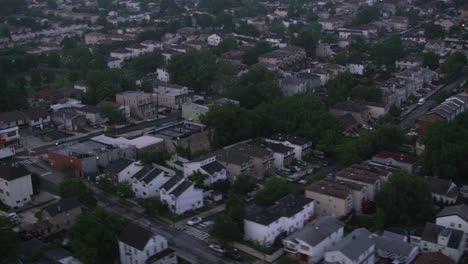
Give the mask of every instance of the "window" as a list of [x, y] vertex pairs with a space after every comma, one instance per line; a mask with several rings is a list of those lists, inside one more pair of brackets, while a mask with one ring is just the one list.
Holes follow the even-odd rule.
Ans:
[[463, 226], [460, 224], [458, 224], [458, 228], [461, 228]]
[[147, 248], [146, 253], [147, 257], [149, 257], [149, 250]]
[[310, 249], [309, 246], [303, 245], [301, 245], [301, 249], [307, 251]]
[[19, 204], [20, 202], [20, 200], [17, 200], [16, 203]]
[[454, 227], [455, 225], [455, 223], [454, 222], [450, 222], [450, 227]]

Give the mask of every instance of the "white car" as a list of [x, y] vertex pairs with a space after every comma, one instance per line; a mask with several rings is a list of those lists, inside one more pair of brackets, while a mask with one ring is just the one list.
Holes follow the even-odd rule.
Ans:
[[191, 219], [187, 222], [187, 225], [192, 226], [197, 224], [201, 222], [202, 222], [202, 218], [200, 217], [195, 217]]
[[216, 244], [210, 244], [209, 247], [210, 248], [215, 251], [219, 253], [223, 254], [227, 251], [226, 250], [223, 246]]
[[418, 136], [418, 133], [413, 131], [414, 132], [409, 132], [408, 131], [407, 136]]

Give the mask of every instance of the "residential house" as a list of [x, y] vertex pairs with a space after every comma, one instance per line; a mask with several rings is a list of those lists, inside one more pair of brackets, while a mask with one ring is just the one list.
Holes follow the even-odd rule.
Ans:
[[0, 199], [2, 203], [9, 207], [14, 209], [23, 206], [31, 200], [33, 194], [32, 181], [30, 173], [22, 167], [8, 164], [0, 163]]
[[397, 235], [384, 231], [383, 233], [379, 235], [375, 234], [370, 237], [375, 242], [375, 249], [376, 255], [380, 258], [384, 259], [388, 259], [395, 262], [395, 263], [408, 264], [412, 263], [415, 258], [416, 258], [420, 251], [418, 246], [409, 243], [405, 241], [406, 237]]
[[[5, 129], [9, 129], [16, 128], [12, 131], [17, 131], [19, 128], [26, 127], [28, 123], [27, 118], [21, 111], [8, 111], [10, 112], [6, 112], [0, 113], [0, 133], [2, 133], [1, 131]], [[19, 132], [17, 136], [14, 134], [17, 134], [10, 131], [12, 133], [6, 137], [1, 137], [7, 139], [7, 141], [11, 141], [14, 140], [19, 139]]]
[[282, 144], [269, 142], [264, 140], [259, 140], [251, 142], [248, 144], [253, 144], [261, 147], [272, 152], [273, 152], [273, 163], [275, 168], [283, 168], [290, 165], [295, 159], [294, 152], [294, 148], [287, 146]]
[[56, 127], [59, 129], [74, 131], [77, 131], [83, 129], [87, 126], [87, 120], [85, 115], [83, 114], [78, 113], [75, 109], [61, 109], [57, 111], [52, 113], [52, 120]]
[[283, 233], [290, 234], [297, 230], [301, 229], [312, 216], [314, 212], [314, 202], [313, 200], [300, 195], [294, 195], [290, 194], [280, 199], [273, 205], [267, 208], [258, 208], [247, 211], [244, 220], [244, 238], [267, 246], [273, 244], [279, 235]]
[[199, 122], [201, 116], [207, 113], [214, 107], [230, 104], [231, 105], [239, 106], [239, 101], [234, 100], [226, 98], [222, 98], [212, 101], [206, 101], [202, 102], [198, 101], [187, 101], [181, 105], [182, 117], [187, 120], [197, 122]]
[[436, 223], [437, 225], [462, 231], [466, 234], [468, 234], [468, 206], [464, 204], [459, 205], [448, 206], [443, 209], [437, 214], [436, 219]]
[[339, 218], [347, 215], [354, 210], [359, 214], [362, 210], [362, 203], [367, 200], [367, 190], [366, 186], [348, 181], [326, 178], [313, 183], [305, 188], [305, 196], [315, 200], [315, 211], [317, 215], [326, 216], [333, 216]]
[[378, 119], [378, 118], [387, 114], [392, 106], [396, 104], [397, 104], [397, 98], [395, 92], [387, 90], [383, 90], [382, 93], [382, 102], [378, 103], [372, 102], [365, 102], [364, 104], [369, 108], [369, 112], [372, 118]]
[[183, 173], [185, 178], [189, 177], [195, 173], [199, 172], [207, 176], [207, 177], [204, 183], [206, 185], [210, 185], [218, 181], [223, 180], [227, 180], [227, 171], [225, 167], [220, 163], [216, 159], [216, 155], [206, 155], [208, 156], [203, 156], [199, 158], [191, 160], [191, 161], [184, 163], [183, 167], [184, 167]]
[[160, 153], [165, 150], [164, 139], [150, 135], [144, 135], [129, 139], [121, 137], [112, 137], [104, 135], [100, 135], [92, 138], [90, 140], [100, 143], [108, 145], [117, 145], [115, 146], [123, 145], [123, 146], [127, 145], [134, 146], [137, 152], [137, 156], [150, 152], [151, 153]]
[[467, 235], [462, 231], [454, 229], [441, 226], [436, 224], [431, 223], [427, 223], [421, 233], [417, 231], [411, 234], [411, 242], [416, 245], [418, 245], [423, 252], [439, 252], [449, 257], [457, 264], [464, 252], [466, 241]]
[[366, 124], [368, 123], [370, 119], [370, 115], [367, 107], [363, 105], [356, 102], [349, 100], [345, 100], [347, 101], [340, 102], [330, 107], [329, 111], [334, 115], [339, 117], [344, 115], [351, 114], [354, 119], [360, 124]]
[[207, 37], [207, 42], [209, 46], [218, 46], [221, 42], [223, 40], [222, 36], [223, 38], [222, 34], [218, 33], [213, 33]]
[[296, 78], [297, 78], [306, 82], [306, 91], [309, 92], [313, 92], [319, 90], [321, 85], [321, 81], [319, 76], [312, 73], [305, 72], [301, 72], [297, 74], [296, 73]]
[[80, 177], [94, 177], [101, 168], [106, 168], [110, 162], [118, 160], [121, 157], [132, 159], [136, 158], [136, 150], [134, 146], [128, 145], [109, 145], [90, 140], [68, 145], [63, 145], [60, 147], [49, 151], [48, 156], [49, 164], [56, 169], [61, 170], [66, 166], [70, 166], [71, 172], [72, 175]]
[[234, 182], [239, 176], [244, 175], [250, 175], [253, 167], [253, 159], [236, 151], [227, 150], [215, 151], [216, 159], [220, 164], [226, 168], [228, 173], [228, 177], [231, 182]]
[[395, 106], [399, 106], [409, 98], [412, 94], [416, 92], [417, 88], [417, 85], [421, 85], [422, 89], [422, 82], [417, 84], [414, 80], [405, 76], [400, 75], [400, 76], [390, 78], [383, 83], [380, 87], [382, 90], [392, 92], [396, 95], [396, 101]]
[[72, 197], [70, 198], [63, 198], [58, 201], [46, 206], [40, 212], [41, 217], [37, 224], [34, 226], [34, 230], [40, 233], [41, 235], [46, 236], [69, 229], [74, 223], [76, 218], [82, 213], [82, 206], [77, 197]]
[[139, 171], [134, 174], [131, 178], [131, 185], [136, 197], [143, 199], [160, 195], [159, 190], [164, 183], [165, 183], [175, 175], [175, 171], [163, 170], [160, 166], [150, 165], [143, 165]]
[[82, 107], [74, 109], [77, 113], [85, 115], [86, 118], [89, 123], [95, 125], [100, 125], [104, 124], [110, 120], [108, 118], [101, 115], [101, 111], [98, 107], [92, 106], [84, 106]]
[[289, 46], [284, 48], [275, 50], [264, 54], [260, 55], [258, 59], [260, 63], [275, 65], [279, 67], [283, 67], [295, 64], [302, 61], [306, 58], [306, 54], [304, 49], [299, 47], [293, 46]]
[[324, 69], [319, 67], [316, 67], [312, 69], [311, 68], [310, 73], [315, 75], [319, 77], [321, 86], [325, 86], [332, 77], [330, 72]]
[[40, 108], [32, 108], [24, 110], [21, 111], [25, 117], [30, 129], [33, 130], [38, 130], [36, 129], [42, 130], [47, 127], [50, 126], [51, 122], [51, 118], [48, 111], [44, 109]]
[[140, 170], [142, 166], [139, 162], [135, 162], [129, 159], [121, 157], [111, 162], [104, 168], [104, 172], [107, 178], [111, 180], [111, 182], [115, 184], [127, 181], [130, 182], [132, 176]]
[[158, 234], [154, 234], [151, 230], [142, 227], [134, 223], [129, 222], [121, 234], [118, 241], [120, 256], [120, 264], [135, 264], [154, 263], [156, 262], [148, 262], [149, 259], [159, 254], [160, 259], [164, 260], [164, 261], [155, 263], [161, 264], [177, 264], [177, 258], [174, 253], [174, 251], [168, 248], [168, 240], [164, 237]]
[[455, 119], [458, 115], [467, 111], [468, 109], [468, 94], [462, 93], [448, 98], [443, 102], [422, 116], [419, 120], [418, 126], [419, 130], [419, 135], [423, 135], [428, 124], [436, 122], [443, 120], [450, 122]]
[[35, 98], [40, 101], [50, 102], [55, 103], [59, 101], [60, 100], [65, 98], [65, 94], [57, 89], [42, 89], [34, 93], [34, 98]]
[[418, 255], [412, 264], [455, 264], [455, 262], [450, 258], [443, 254], [439, 252], [426, 252], [419, 255]]
[[226, 150], [228, 152], [236, 152], [252, 160], [252, 167], [249, 174], [250, 175], [256, 178], [263, 178], [266, 174], [270, 174], [272, 172], [274, 159], [273, 152], [267, 149], [265, 149], [259, 146], [248, 144], [241, 143], [236, 145], [231, 148]]
[[345, 168], [336, 173], [336, 179], [349, 181], [363, 185], [367, 187], [367, 200], [374, 201], [377, 194], [380, 191], [383, 180], [383, 178], [387, 176], [386, 174], [384, 175], [378, 171], [373, 171], [372, 169], [357, 165], [355, 165]]
[[414, 55], [409, 55], [401, 59], [397, 59], [395, 62], [395, 65], [397, 68], [404, 69], [415, 67], [419, 67], [423, 65], [423, 61], [422, 58]]
[[367, 264], [374, 264], [375, 258], [375, 245], [374, 241], [370, 238], [371, 234], [368, 230], [363, 228], [358, 228], [360, 229], [356, 229], [350, 233], [343, 239], [334, 246], [327, 250], [325, 254], [325, 261], [328, 263]]
[[366, 70], [366, 62], [361, 58], [355, 57], [351, 59], [346, 64], [346, 70], [353, 74], [357, 75], [362, 76], [365, 74]]
[[297, 94], [302, 94], [307, 92], [307, 82], [304, 80], [299, 79], [294, 77], [285, 77], [287, 78], [280, 79], [279, 82], [279, 86], [284, 96], [289, 96]]
[[402, 31], [408, 29], [409, 24], [408, 19], [407, 17], [397, 16], [393, 16], [387, 21], [386, 22], [390, 25], [393, 30], [398, 31]]
[[170, 211], [176, 214], [180, 215], [186, 212], [197, 209], [203, 206], [203, 190], [196, 188], [194, 183], [185, 179], [183, 176], [176, 175], [163, 184], [160, 189], [160, 201], [167, 205]]
[[431, 192], [432, 196], [436, 201], [441, 202], [447, 204], [454, 204], [458, 198], [459, 190], [458, 186], [454, 182], [450, 180], [446, 180], [435, 177], [430, 177], [426, 177], [426, 181], [428, 185]]
[[141, 92], [137, 91], [127, 91], [120, 93], [116, 94], [116, 101], [118, 105], [122, 105], [129, 106], [131, 114], [134, 118], [145, 120], [149, 119], [153, 119], [157, 117], [157, 113], [152, 96], [151, 94]]
[[168, 83], [160, 82], [156, 82], [159, 87], [152, 89], [154, 90], [153, 97], [154, 102], [156, 103], [158, 107], [163, 106], [161, 107], [166, 107], [170, 109], [180, 109], [182, 104], [183, 104], [189, 100], [190, 96], [188, 88], [183, 86]]
[[372, 161], [383, 164], [397, 167], [406, 170], [410, 172], [413, 172], [415, 165], [417, 162], [417, 158], [413, 156], [408, 155], [401, 153], [395, 152], [383, 151], [378, 153], [372, 157]]
[[330, 248], [340, 241], [343, 237], [344, 231], [344, 224], [340, 221], [333, 217], [325, 216], [316, 219], [302, 228], [283, 239], [283, 249], [287, 252], [294, 254], [302, 261], [306, 263], [317, 263], [324, 258], [326, 250]]
[[284, 134], [280, 133], [277, 133], [265, 138], [266, 141], [268, 142], [280, 144], [290, 147], [294, 148], [295, 158], [298, 160], [302, 160], [302, 157], [304, 157], [310, 153], [311, 153], [312, 147], [312, 142], [302, 137]]

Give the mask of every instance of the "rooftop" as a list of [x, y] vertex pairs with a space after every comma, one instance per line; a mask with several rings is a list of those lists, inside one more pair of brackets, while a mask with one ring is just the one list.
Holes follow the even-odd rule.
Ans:
[[339, 229], [344, 227], [343, 223], [334, 217], [329, 216], [321, 217], [306, 225], [301, 229], [293, 233], [284, 239], [285, 240], [295, 241], [299, 240], [303, 241], [309, 245], [314, 246], [318, 244], [328, 237], [332, 234], [338, 231]]
[[194, 183], [190, 181], [185, 180], [177, 186], [170, 194], [176, 196], [174, 197], [178, 197], [182, 194], [188, 189], [194, 185]]
[[337, 251], [341, 252], [343, 254], [353, 261], [357, 261], [360, 255], [364, 254], [364, 252], [368, 250], [374, 243], [370, 238], [371, 234], [368, 230], [363, 228], [358, 228], [360, 229], [356, 229], [345, 237], [345, 238], [340, 241], [334, 246], [328, 250], [328, 252]]
[[13, 166], [9, 164], [0, 163], [0, 171], [3, 173], [0, 173], [0, 178], [1, 178], [8, 181], [14, 180], [22, 177], [30, 175], [30, 173], [24, 168], [20, 166]]
[[307, 204], [313, 203], [313, 199], [306, 198], [302, 195], [295, 195], [291, 194], [284, 197], [279, 200], [272, 206], [251, 212], [247, 212], [245, 218], [246, 220], [258, 223], [264, 225], [269, 225], [273, 222], [282, 217], [291, 217], [302, 211]]
[[460, 243], [465, 242], [462, 239], [464, 234], [463, 231], [455, 230], [457, 229], [448, 228], [438, 225], [431, 223], [427, 223], [422, 234], [421, 239], [424, 241], [430, 242], [438, 245], [438, 240], [439, 236], [449, 237], [448, 245], [447, 246], [454, 249], [458, 249], [460, 247]]
[[62, 213], [67, 213], [67, 212], [76, 208], [81, 207], [81, 205], [77, 197], [71, 197], [69, 198], [64, 198], [58, 201], [43, 208], [44, 212], [45, 211], [52, 217]]
[[436, 177], [426, 177], [426, 180], [428, 184], [429, 188], [431, 192], [432, 193], [449, 197], [456, 198], [458, 195], [458, 187], [450, 180], [441, 179]]
[[106, 168], [106, 171], [111, 172], [109, 173], [117, 174], [129, 166], [133, 163], [133, 161], [125, 158], [120, 158], [114, 161], [110, 162]]
[[214, 161], [205, 165], [201, 166], [202, 169], [211, 174], [213, 174], [217, 172], [219, 172], [226, 168], [218, 162], [216, 161]]
[[149, 230], [133, 223], [129, 222], [126, 227], [121, 234], [119, 240], [124, 243], [128, 245], [141, 251], [144, 250], [144, 249], [148, 242], [153, 236], [153, 233]]
[[402, 153], [394, 152], [383, 151], [375, 155], [374, 156], [374, 157], [382, 159], [392, 159], [403, 163], [412, 164], [416, 164], [417, 160], [417, 158], [413, 156], [407, 155]]
[[464, 204], [460, 204], [462, 205], [448, 206], [446, 207], [441, 211], [437, 214], [437, 218], [442, 217], [455, 215], [458, 216], [465, 221], [468, 222], [468, 206]]
[[306, 187], [306, 190], [342, 199], [346, 199], [350, 195], [352, 190], [361, 190], [364, 186], [347, 181], [333, 179], [329, 178], [327, 178], [317, 181], [310, 185]]

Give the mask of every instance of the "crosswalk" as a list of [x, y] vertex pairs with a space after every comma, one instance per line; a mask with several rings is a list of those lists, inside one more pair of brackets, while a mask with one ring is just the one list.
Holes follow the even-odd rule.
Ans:
[[183, 231], [188, 234], [197, 238], [203, 241], [207, 239], [210, 235], [206, 232], [196, 228], [186, 225], [181, 226], [175, 227], [178, 229]]

